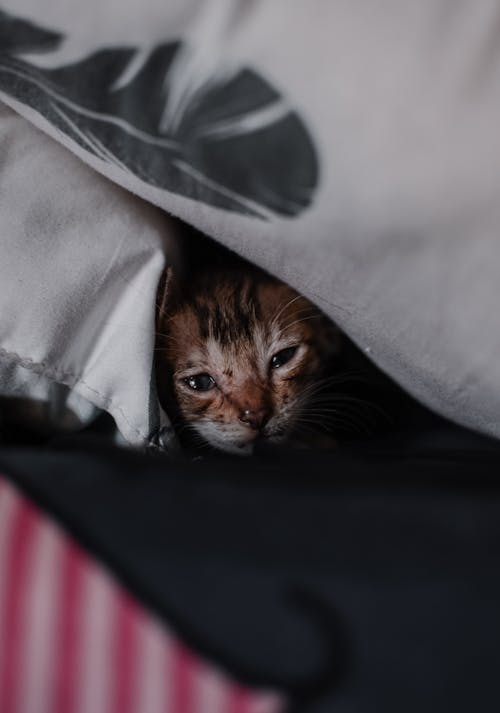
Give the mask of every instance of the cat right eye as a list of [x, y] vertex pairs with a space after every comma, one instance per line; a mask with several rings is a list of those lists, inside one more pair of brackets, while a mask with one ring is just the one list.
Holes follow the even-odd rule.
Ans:
[[190, 376], [183, 379], [184, 382], [190, 389], [203, 392], [211, 390], [215, 385], [215, 381], [210, 375], [206, 373], [199, 374]]
[[298, 346], [293, 346], [281, 350], [272, 357], [270, 363], [270, 369], [276, 369], [282, 366], [291, 360], [295, 354], [297, 350]]

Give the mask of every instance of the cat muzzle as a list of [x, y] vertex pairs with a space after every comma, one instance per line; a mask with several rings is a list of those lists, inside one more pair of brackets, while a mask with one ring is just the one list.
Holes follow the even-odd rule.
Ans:
[[256, 431], [260, 431], [265, 425], [271, 416], [271, 412], [267, 409], [261, 409], [253, 411], [247, 409], [242, 412], [239, 417], [239, 420], [249, 426], [252, 430]]

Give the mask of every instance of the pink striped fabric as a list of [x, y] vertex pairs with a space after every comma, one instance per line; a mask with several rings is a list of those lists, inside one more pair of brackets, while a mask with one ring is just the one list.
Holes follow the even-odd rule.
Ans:
[[284, 700], [276, 693], [251, 690], [242, 686], [189, 650], [120, 586], [105, 569], [90, 558], [54, 523], [28, 501], [7, 480], [0, 478], [0, 713], [278, 713], [283, 710]]

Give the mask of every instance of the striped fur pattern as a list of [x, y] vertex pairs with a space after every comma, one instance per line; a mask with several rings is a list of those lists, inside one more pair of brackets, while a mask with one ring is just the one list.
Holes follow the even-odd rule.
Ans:
[[234, 267], [221, 269], [209, 269], [187, 280], [181, 290], [169, 279], [158, 320], [158, 378], [163, 401], [176, 412], [179, 423], [203, 443], [224, 451], [243, 455], [250, 454], [258, 439], [279, 442], [290, 436], [299, 417], [308, 390], [324, 373], [326, 363], [338, 347], [339, 333], [331, 323], [312, 303], [288, 286], [256, 268]]

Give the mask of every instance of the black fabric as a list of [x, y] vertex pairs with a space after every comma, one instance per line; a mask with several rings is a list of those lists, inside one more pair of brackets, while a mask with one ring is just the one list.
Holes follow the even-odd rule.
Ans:
[[414, 434], [396, 447], [394, 438], [328, 454], [268, 454], [265, 459], [213, 459], [190, 462], [103, 448], [77, 440], [73, 447], [55, 450], [1, 450], [0, 468], [37, 502], [56, 516], [83, 544], [109, 564], [127, 586], [161, 614], [187, 642], [246, 682], [279, 686], [292, 695], [292, 710], [307, 713], [397, 712], [495, 710], [500, 706], [497, 678], [500, 665], [500, 488], [497, 476], [500, 459], [500, 446], [458, 428]]

